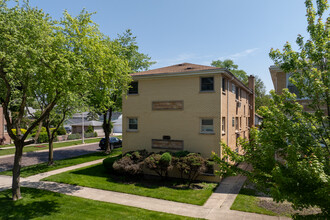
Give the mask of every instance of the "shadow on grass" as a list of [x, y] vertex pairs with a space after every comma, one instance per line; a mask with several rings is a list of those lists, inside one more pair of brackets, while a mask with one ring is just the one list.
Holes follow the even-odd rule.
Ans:
[[183, 181], [179, 179], [170, 178], [164, 180], [157, 176], [147, 175], [143, 176], [127, 176], [113, 173], [109, 173], [102, 164], [97, 165], [83, 169], [80, 169], [72, 172], [73, 174], [90, 176], [95, 177], [102, 177], [106, 178], [107, 182], [125, 185], [130, 185], [132, 184], [136, 186], [151, 189], [157, 189], [161, 187], [165, 187], [170, 188], [177, 190], [191, 190], [192, 188], [199, 189], [204, 189], [193, 182], [189, 188], [187, 181]]
[[1, 219], [30, 219], [38, 217], [43, 217], [52, 215], [53, 212], [58, 212], [59, 206], [57, 202], [48, 197], [49, 193], [45, 191], [25, 188], [22, 188], [22, 192], [23, 198], [17, 201], [12, 201], [11, 196], [11, 189], [0, 193], [0, 213]]

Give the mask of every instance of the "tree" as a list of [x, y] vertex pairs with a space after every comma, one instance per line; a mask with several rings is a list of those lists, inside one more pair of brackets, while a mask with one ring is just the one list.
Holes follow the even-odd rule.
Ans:
[[[324, 1], [317, 1], [317, 9], [313, 8], [312, 0], [305, 0], [308, 24], [307, 29], [311, 39], [304, 42], [303, 37], [298, 35], [297, 42], [300, 51], [294, 51], [289, 43], [285, 43], [283, 52], [271, 49], [270, 56], [281, 69], [287, 73], [291, 73], [290, 80], [297, 88], [300, 95], [306, 99], [310, 111], [306, 112], [296, 99], [296, 95], [285, 89], [282, 95], [278, 95], [272, 90], [272, 99], [269, 106], [260, 108], [259, 113], [263, 118], [262, 129], [259, 131], [252, 129], [249, 142], [245, 141], [241, 142], [241, 146], [245, 152], [244, 156], [239, 155], [224, 146], [225, 153], [232, 161], [239, 162], [245, 161], [251, 164], [254, 171], [247, 174], [260, 187], [270, 189], [270, 193], [274, 200], [280, 202], [286, 200], [292, 203], [294, 208], [298, 209], [316, 206], [321, 208], [325, 216], [329, 215], [330, 193], [329, 183], [330, 177], [330, 155], [329, 146], [330, 142], [329, 97], [330, 78], [328, 61], [330, 56], [329, 51], [330, 41], [329, 16], [325, 25], [323, 21], [323, 14], [330, 6]], [[222, 164], [226, 163], [218, 158], [217, 162]], [[227, 163], [225, 166], [231, 167]]]
[[[154, 63], [150, 61], [150, 57], [142, 53], [138, 52], [138, 47], [136, 41], [136, 37], [132, 37], [131, 31], [127, 30], [123, 35], [119, 35], [113, 42], [109, 38], [105, 38], [100, 42], [103, 46], [104, 54], [111, 54], [111, 56], [105, 57], [105, 61], [99, 60], [98, 66], [103, 66], [103, 79], [94, 79], [98, 86], [90, 93], [89, 100], [89, 105], [93, 107], [96, 112], [103, 115], [103, 128], [105, 136], [106, 153], [110, 153], [111, 149], [109, 138], [112, 129], [111, 116], [114, 111], [121, 111], [122, 101], [122, 97], [126, 92], [128, 90], [131, 79], [129, 73], [147, 69]], [[113, 62], [116, 58], [117, 62]]]
[[90, 111], [89, 113], [88, 111], [87, 118], [88, 121], [99, 120], [99, 116], [96, 112]]
[[[237, 65], [231, 60], [227, 59], [223, 61], [220, 60], [212, 61], [211, 66], [222, 68], [225, 68], [229, 70], [241, 81], [247, 86], [248, 86], [248, 77], [247, 73], [243, 70], [239, 70]], [[262, 106], [267, 106], [269, 103], [270, 96], [266, 94], [266, 89], [264, 84], [262, 80], [256, 75], [255, 76], [255, 98], [256, 96], [255, 103], [256, 109], [258, 109]]]
[[[65, 36], [66, 27], [58, 25], [58, 22], [54, 21], [47, 15], [43, 11], [36, 8], [31, 8], [26, 2], [21, 6], [17, 5], [11, 8], [7, 7], [6, 1], [0, 1], [0, 89], [1, 87], [0, 99], [7, 124], [9, 136], [14, 140], [15, 148], [15, 155], [13, 171], [12, 196], [14, 201], [21, 198], [20, 187], [20, 172], [23, 149], [23, 147], [34, 142], [34, 140], [26, 140], [28, 136], [36, 126], [38, 126], [49, 114], [59, 101], [68, 91], [85, 90], [84, 84], [87, 80], [87, 72], [82, 63], [78, 52], [71, 50], [70, 44], [77, 43], [83, 44], [86, 34], [84, 36], [84, 29], [79, 30], [83, 33], [79, 39], [69, 36]], [[31, 124], [28, 125], [26, 133], [21, 134], [22, 123], [28, 103], [35, 99], [34, 91], [41, 91], [48, 98], [49, 102], [41, 112], [39, 117], [32, 120]], [[13, 120], [10, 119], [10, 112], [17, 112], [17, 117]], [[14, 134], [12, 130], [14, 127], [18, 131]]]

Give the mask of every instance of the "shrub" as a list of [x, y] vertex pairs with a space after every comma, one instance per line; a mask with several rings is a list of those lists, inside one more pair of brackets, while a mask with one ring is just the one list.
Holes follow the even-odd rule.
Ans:
[[143, 150], [140, 151], [130, 152], [129, 152], [122, 158], [114, 163], [113, 165], [113, 169], [117, 172], [121, 174], [128, 175], [138, 175], [143, 173], [143, 169], [144, 160], [147, 156], [148, 155], [147, 151]]
[[84, 133], [84, 137], [86, 138], [95, 137], [98, 135], [95, 136], [95, 133], [97, 132], [93, 132], [91, 133]]
[[122, 155], [119, 155], [115, 157], [109, 157], [103, 160], [103, 165], [108, 172], [112, 172], [114, 171], [113, 166], [113, 165], [116, 161], [122, 157]]
[[174, 155], [172, 156], [180, 158], [183, 157], [187, 156], [190, 152], [188, 151], [179, 151], [172, 154]]
[[200, 174], [206, 170], [206, 165], [205, 167], [206, 161], [200, 154], [195, 153], [191, 153], [186, 156], [182, 158], [185, 165], [184, 164], [183, 173], [185, 174], [188, 179], [190, 183], [196, 179]]
[[[22, 128], [20, 129], [22, 134], [25, 134], [27, 130]], [[15, 136], [16, 134], [16, 129], [12, 129], [12, 131], [14, 134]]]
[[166, 152], [161, 155], [159, 154], [153, 154], [148, 157], [144, 160], [144, 162], [149, 169], [154, 171], [162, 178], [169, 176], [168, 175], [168, 171], [172, 169], [172, 156], [169, 154], [171, 153]]
[[57, 134], [60, 135], [66, 135], [66, 131], [64, 127], [65, 126], [60, 126], [58, 130], [57, 129]]
[[[39, 136], [37, 140], [37, 143], [45, 143], [49, 142], [48, 136], [47, 132], [40, 132]], [[57, 141], [57, 134], [55, 133], [54, 141]]]
[[82, 135], [81, 137], [81, 134], [77, 133], [75, 134], [70, 134], [67, 139], [70, 140], [81, 139]]
[[93, 133], [94, 131], [94, 130], [93, 126], [89, 125], [86, 131], [86, 133]]

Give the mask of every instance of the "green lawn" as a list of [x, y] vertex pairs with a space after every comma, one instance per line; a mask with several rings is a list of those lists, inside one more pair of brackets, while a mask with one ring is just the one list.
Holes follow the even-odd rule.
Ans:
[[93, 219], [190, 219], [192, 218], [152, 211], [110, 203], [103, 202], [55, 193], [43, 190], [28, 188], [21, 188], [23, 199], [16, 201], [11, 201], [11, 191], [8, 190], [0, 192], [0, 219], [68, 219], [72, 220]]
[[254, 190], [242, 188], [236, 198], [230, 209], [233, 210], [243, 211], [247, 212], [263, 214], [269, 215], [276, 216], [277, 214], [271, 211], [264, 208], [258, 206], [258, 199], [255, 195], [255, 191]]
[[179, 183], [168, 181], [135, 179], [122, 177], [118, 175], [114, 175], [108, 174], [102, 164], [100, 164], [66, 172], [48, 177], [42, 180], [54, 181], [58, 182], [89, 187], [132, 194], [180, 202], [198, 205], [203, 205], [212, 193], [217, 184], [213, 183], [200, 183], [198, 186], [202, 189], [189, 189], [184, 187], [180, 187]]
[[[23, 148], [23, 152], [39, 151], [41, 150], [48, 149], [48, 144], [44, 144], [46, 143], [34, 146], [27, 146]], [[70, 146], [77, 145], [81, 144], [83, 142], [80, 140], [76, 140], [78, 141], [59, 142], [55, 142], [54, 144], [54, 148], [58, 148]], [[11, 149], [7, 149], [4, 148], [0, 149], [0, 156], [4, 155], [8, 155], [16, 153], [15, 152], [15, 148]], [[94, 143], [99, 142], [101, 138], [94, 138], [90, 139], [85, 139], [85, 143]], [[43, 146], [47, 146], [45, 147], [36, 147], [41, 145]]]
[[[103, 153], [105, 152], [99, 152], [88, 154], [83, 155], [71, 158], [69, 158], [61, 160], [56, 160], [52, 166], [48, 166], [47, 163], [43, 163], [24, 167], [21, 168], [21, 177], [27, 177], [38, 174], [38, 173], [42, 173], [54, 170], [79, 164], [104, 158], [109, 157], [116, 156], [122, 153], [121, 148], [117, 148], [112, 151], [109, 156]], [[8, 171], [0, 172], [0, 175], [7, 175], [11, 176], [13, 171], [9, 170]]]

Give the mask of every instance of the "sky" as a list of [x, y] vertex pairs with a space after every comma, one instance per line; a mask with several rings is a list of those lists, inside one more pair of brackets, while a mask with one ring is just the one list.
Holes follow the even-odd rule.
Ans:
[[209, 65], [214, 60], [232, 59], [241, 68], [249, 74], [257, 75], [263, 80], [267, 91], [274, 89], [268, 67], [274, 63], [268, 56], [271, 48], [282, 49], [287, 40], [294, 45], [298, 34], [308, 37], [306, 30], [305, 4], [303, 0], [165, 0], [55, 0], [30, 0], [30, 4], [42, 9], [55, 19], [61, 18], [64, 10], [75, 16], [84, 8], [90, 12], [97, 12], [92, 18], [95, 23], [99, 24], [101, 31], [112, 38], [116, 38], [117, 34], [121, 34], [127, 29], [131, 29], [137, 40], [139, 51], [149, 55], [156, 62], [150, 69], [158, 68], [185, 62], [204, 65]]

